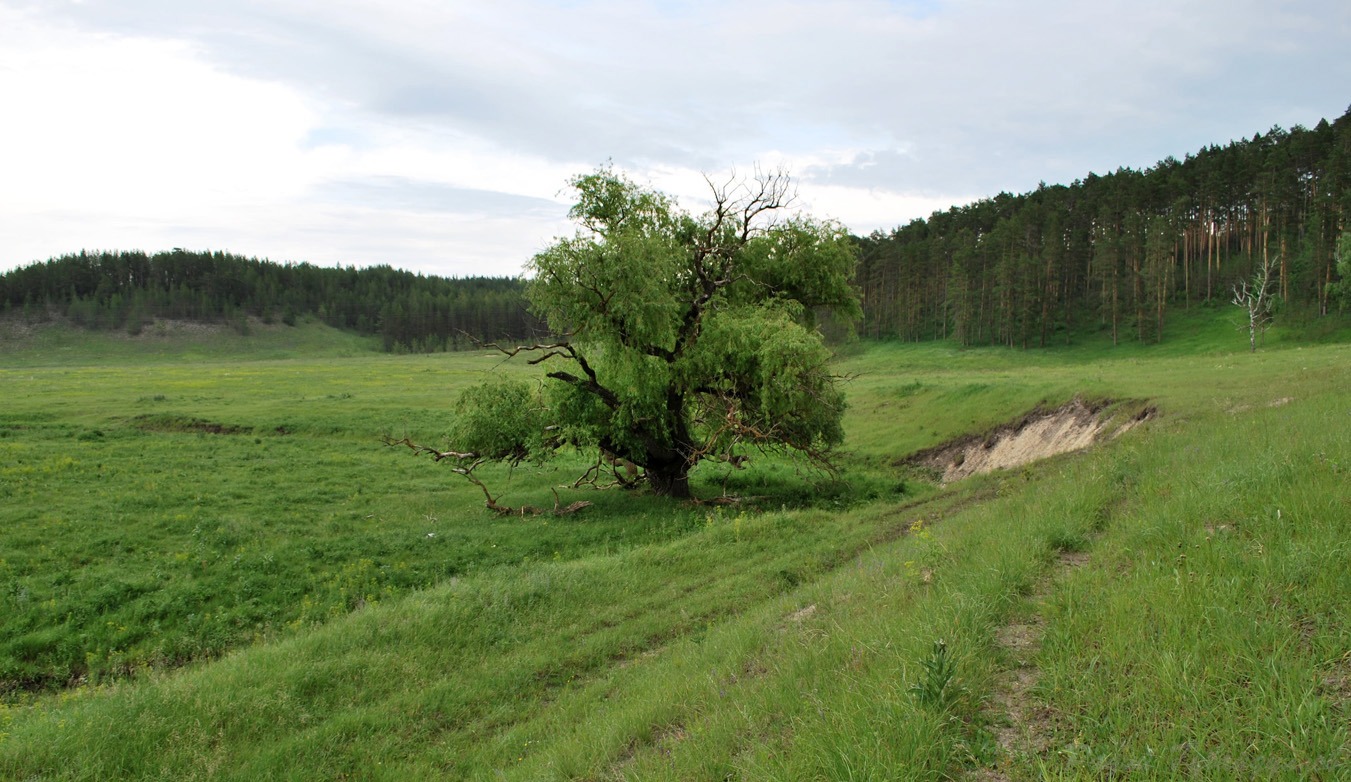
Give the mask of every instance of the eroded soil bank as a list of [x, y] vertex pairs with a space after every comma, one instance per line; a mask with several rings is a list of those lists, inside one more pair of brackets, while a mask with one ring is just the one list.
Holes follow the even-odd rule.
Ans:
[[1157, 414], [1154, 407], [1141, 403], [1134, 405], [1115, 405], [1109, 401], [1088, 402], [1077, 398], [1066, 405], [1053, 409], [1038, 408], [1019, 419], [979, 435], [970, 435], [918, 453], [907, 459], [908, 463], [928, 468], [940, 474], [943, 483], [950, 483], [976, 474], [1023, 465], [1059, 454], [1083, 449], [1105, 437], [1116, 437]]

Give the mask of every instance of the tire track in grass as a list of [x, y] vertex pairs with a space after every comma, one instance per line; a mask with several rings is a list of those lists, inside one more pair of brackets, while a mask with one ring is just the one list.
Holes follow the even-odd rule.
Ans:
[[[966, 777], [973, 782], [1012, 782], [1007, 771], [1018, 757], [1041, 757], [1053, 748], [1054, 711], [1037, 699], [1033, 692], [1040, 679], [1040, 672], [1035, 663], [1046, 622], [1038, 610], [1027, 617], [1016, 619], [998, 628], [995, 633], [995, 642], [1010, 665], [995, 675], [993, 694], [986, 708], [992, 719], [994, 737], [1000, 752], [998, 767], [976, 769]], [[1068, 573], [1087, 564], [1088, 556], [1085, 552], [1061, 550], [1050, 572], [1041, 578], [1027, 599], [1031, 605], [1038, 606], [1049, 598], [1056, 584]]]

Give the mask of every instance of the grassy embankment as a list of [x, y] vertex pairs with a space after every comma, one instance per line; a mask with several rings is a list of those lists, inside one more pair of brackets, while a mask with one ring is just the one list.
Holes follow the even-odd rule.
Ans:
[[[16, 358], [0, 375], [3, 524], [7, 618], [18, 608], [39, 640], [8, 654], [6, 665], [80, 669], [52, 650], [84, 649], [88, 676], [108, 683], [16, 698], [0, 714], [0, 777], [31, 778], [759, 778], [934, 778], [992, 768], [1012, 776], [1334, 778], [1347, 766], [1351, 628], [1345, 594], [1351, 594], [1351, 347], [1282, 345], [1277, 335], [1255, 356], [1227, 329], [1224, 340], [1147, 350], [961, 351], [944, 345], [867, 347], [842, 362], [852, 381], [849, 464], [862, 488], [813, 506], [756, 512], [667, 507], [639, 496], [597, 495], [598, 505], [566, 520], [486, 517], [476, 494], [430, 464], [373, 445], [383, 429], [434, 437], [450, 385], [495, 362], [472, 356], [391, 358], [77, 362]], [[864, 501], [897, 480], [896, 457], [1074, 395], [1152, 400], [1161, 417], [1095, 450], [929, 492]], [[1006, 674], [1020, 662], [997, 639], [1011, 622], [1042, 627], [1028, 698], [1044, 724], [1045, 752], [1000, 747]], [[955, 681], [925, 671], [940, 638], [957, 664]], [[768, 485], [742, 488], [801, 505], [774, 469]], [[544, 503], [548, 491], [517, 474], [514, 500]], [[221, 625], [219, 637], [190, 630], [208, 611]], [[232, 650], [221, 659], [177, 669], [157, 666]], [[1086, 554], [1082, 567], [1057, 570], [1058, 553]], [[112, 677], [129, 660], [145, 669], [130, 681]], [[89, 602], [101, 586], [123, 580], [119, 594]], [[209, 434], [193, 421], [237, 427], [231, 434]], [[182, 656], [163, 654], [167, 638], [180, 638]]]

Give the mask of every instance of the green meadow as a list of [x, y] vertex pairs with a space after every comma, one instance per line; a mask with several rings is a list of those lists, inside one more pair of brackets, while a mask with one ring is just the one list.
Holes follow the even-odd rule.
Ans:
[[[204, 333], [149, 329], [136, 338], [50, 328], [2, 334], [0, 367], [0, 779], [523, 779], [1344, 779], [1351, 762], [1351, 359], [1345, 332], [1274, 329], [1254, 355], [1227, 313], [1199, 309], [1174, 320], [1177, 336], [1155, 347], [1091, 344], [1040, 351], [959, 348], [949, 343], [853, 343], [840, 352], [850, 403], [838, 478], [766, 458], [741, 471], [697, 471], [696, 495], [742, 497], [740, 504], [678, 504], [640, 492], [568, 489], [589, 458], [484, 475], [508, 505], [594, 502], [571, 516], [495, 516], [479, 490], [430, 460], [381, 444], [382, 434], [439, 445], [456, 390], [494, 373], [534, 371], [483, 353], [385, 356], [367, 342], [314, 324]], [[942, 486], [904, 461], [915, 452], [1080, 397], [1124, 420], [1152, 407], [1150, 421], [1090, 449]]]

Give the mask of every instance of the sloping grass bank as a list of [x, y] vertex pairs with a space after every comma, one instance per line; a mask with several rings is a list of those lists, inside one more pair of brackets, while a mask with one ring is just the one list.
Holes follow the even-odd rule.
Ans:
[[0, 319], [0, 366], [70, 366], [197, 362], [242, 359], [246, 360], [360, 356], [379, 352], [380, 339], [339, 330], [313, 320], [303, 319], [293, 326], [250, 319], [232, 324], [156, 320], [134, 335], [121, 331], [89, 331], [61, 320], [31, 324], [12, 317]]
[[1092, 566], [1076, 571], [1047, 602], [1041, 695], [1055, 712], [1059, 747], [1049, 767], [1081, 778], [1342, 779], [1351, 767], [1351, 468], [1351, 387], [1343, 367], [1341, 391], [1234, 415], [1231, 421], [1205, 429], [1179, 428], [1118, 452], [1097, 481], [1119, 484], [1131, 498], [1093, 548]]
[[[501, 566], [366, 608], [294, 637], [237, 651], [218, 662], [38, 701], [0, 716], [0, 777], [55, 779], [726, 779], [938, 779], [987, 769], [1015, 778], [1336, 778], [1348, 764], [1348, 575], [1351, 366], [1346, 347], [1258, 355], [1092, 366], [1102, 386], [1137, 398], [1148, 385], [1158, 390], [1165, 416], [1093, 451], [967, 482], [914, 505], [879, 504], [842, 512], [710, 513], [701, 529], [674, 540], [568, 561]], [[995, 637], [1011, 616], [1040, 613], [1046, 624], [1034, 697], [1052, 741], [1044, 753], [1008, 756], [994, 741], [996, 672], [1012, 664]], [[936, 354], [892, 348], [862, 356], [864, 362], [906, 361], [922, 379], [907, 415], [922, 418], [926, 396], [951, 399], [953, 386]], [[1036, 367], [1035, 382], [1007, 366], [1016, 396], [1070, 386], [1086, 365], [1068, 362]], [[1084, 552], [1088, 562], [1028, 605], [1036, 584], [1064, 549]], [[874, 375], [870, 396], [913, 382], [898, 368], [895, 375]], [[884, 453], [883, 410], [859, 456]], [[955, 679], [934, 673], [938, 640], [955, 663]]]

